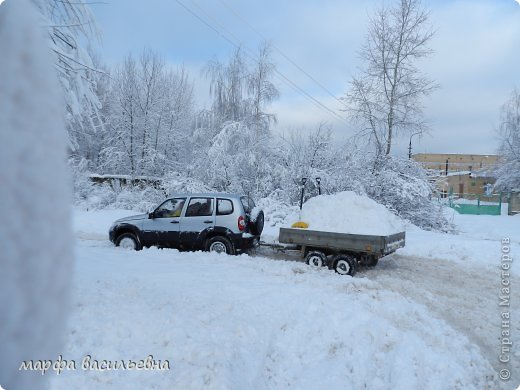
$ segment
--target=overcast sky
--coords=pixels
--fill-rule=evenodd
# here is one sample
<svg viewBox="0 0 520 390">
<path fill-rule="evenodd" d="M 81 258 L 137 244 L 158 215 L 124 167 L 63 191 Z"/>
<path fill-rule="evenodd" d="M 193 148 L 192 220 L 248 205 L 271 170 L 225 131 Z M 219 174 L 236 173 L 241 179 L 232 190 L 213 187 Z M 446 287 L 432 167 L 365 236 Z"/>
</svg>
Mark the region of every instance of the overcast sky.
<svg viewBox="0 0 520 390">
<path fill-rule="evenodd" d="M 225 60 L 234 49 L 232 44 L 181 6 L 179 2 L 234 41 L 254 51 L 266 37 L 279 51 L 273 51 L 273 59 L 281 73 L 326 106 L 344 116 L 339 110 L 341 104 L 327 92 L 340 98 L 348 88 L 348 82 L 362 64 L 357 55 L 368 27 L 368 16 L 382 0 L 264 0 L 260 1 L 240 0 L 108 0 L 107 4 L 91 4 L 102 34 L 101 56 L 108 65 L 116 65 L 130 52 L 137 54 L 146 46 L 158 51 L 171 66 L 185 65 L 196 84 L 197 102 L 200 108 L 209 106 L 208 83 L 201 75 L 201 70 L 208 60 L 214 58 Z M 425 112 L 431 126 L 431 134 L 413 141 L 413 152 L 452 153 L 494 153 L 498 145 L 496 131 L 499 121 L 499 110 L 514 87 L 520 88 L 520 5 L 514 0 L 437 0 L 424 2 L 431 11 L 431 23 L 437 32 L 431 44 L 436 54 L 420 63 L 421 68 L 442 86 L 425 101 Z M 278 115 L 277 131 L 316 127 L 321 120 L 330 123 L 339 139 L 353 135 L 353 129 L 313 103 L 280 80 L 275 79 L 281 97 L 270 109 Z M 329 91 L 324 90 L 282 56 L 289 57 Z M 409 140 L 402 138 L 395 153 L 405 153 Z"/>
</svg>

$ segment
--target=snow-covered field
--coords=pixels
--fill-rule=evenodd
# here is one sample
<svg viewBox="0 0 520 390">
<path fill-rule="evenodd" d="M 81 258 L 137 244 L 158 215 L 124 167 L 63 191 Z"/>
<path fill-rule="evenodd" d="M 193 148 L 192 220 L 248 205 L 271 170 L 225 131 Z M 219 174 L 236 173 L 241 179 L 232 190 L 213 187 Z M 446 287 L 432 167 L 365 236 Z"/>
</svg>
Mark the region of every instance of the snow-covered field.
<svg viewBox="0 0 520 390">
<path fill-rule="evenodd" d="M 144 359 L 149 355 L 170 363 L 170 371 L 66 371 L 52 378 L 52 388 L 161 388 L 200 389 L 284 388 L 457 389 L 516 388 L 520 382 L 520 351 L 512 352 L 511 380 L 502 383 L 497 377 L 500 341 L 499 288 L 500 239 L 508 236 L 512 241 L 513 258 L 520 253 L 520 217 L 452 216 L 460 234 L 454 235 L 427 232 L 411 227 L 407 227 L 407 247 L 384 259 L 373 269 L 361 269 L 355 278 L 342 277 L 326 269 L 316 270 L 302 263 L 280 259 L 295 259 L 288 255 L 276 255 L 263 248 L 255 257 L 243 255 L 235 257 L 197 252 L 191 253 L 154 249 L 132 252 L 113 247 L 107 240 L 107 229 L 114 219 L 131 214 L 127 211 L 77 211 L 75 215 L 76 245 L 76 268 L 67 346 L 63 358 L 80 360 L 87 355 L 99 360 Z M 511 312 L 518 313 L 520 283 L 517 266 L 513 266 Z M 520 319 L 512 318 L 511 338 L 517 346 L 520 342 Z"/>
</svg>

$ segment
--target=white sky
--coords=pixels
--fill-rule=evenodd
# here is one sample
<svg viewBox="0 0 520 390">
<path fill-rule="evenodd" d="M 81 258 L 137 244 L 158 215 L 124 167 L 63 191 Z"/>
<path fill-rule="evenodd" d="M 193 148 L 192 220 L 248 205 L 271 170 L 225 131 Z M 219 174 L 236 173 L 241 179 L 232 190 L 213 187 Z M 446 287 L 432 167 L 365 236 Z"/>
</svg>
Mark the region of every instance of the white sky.
<svg viewBox="0 0 520 390">
<path fill-rule="evenodd" d="M 499 110 L 513 88 L 520 86 L 520 7 L 514 0 L 437 0 L 424 2 L 431 11 L 431 22 L 437 33 L 432 42 L 435 55 L 421 63 L 423 69 L 442 86 L 424 102 L 426 115 L 432 127 L 431 134 L 413 141 L 413 152 L 494 153 L 498 144 L 495 130 L 498 126 Z M 367 29 L 369 12 L 382 3 L 378 0 L 287 0 L 283 1 L 219 0 L 179 0 L 216 28 L 223 26 L 232 33 L 232 39 L 254 51 L 262 40 L 244 21 L 250 24 L 277 47 L 336 96 L 340 97 L 348 89 L 348 82 L 361 64 L 357 55 Z M 208 84 L 199 72 L 210 58 L 226 59 L 233 50 L 233 46 L 191 14 L 175 0 L 109 0 L 107 4 L 91 4 L 103 36 L 102 56 L 109 65 L 119 63 L 129 52 L 138 53 L 145 45 L 156 50 L 173 66 L 184 64 L 197 84 L 196 91 L 199 106 L 209 105 Z M 275 80 L 282 94 L 271 110 L 279 115 L 278 131 L 316 127 L 321 120 L 331 123 L 338 138 L 345 138 L 353 134 L 353 129 L 322 110 L 280 81 Z M 336 111 L 340 104 L 275 51 L 272 57 L 280 72 L 328 107 Z M 394 153 L 406 153 L 408 139 L 400 139 Z M 227 8 L 226 4 L 238 13 L 243 20 Z"/>
</svg>

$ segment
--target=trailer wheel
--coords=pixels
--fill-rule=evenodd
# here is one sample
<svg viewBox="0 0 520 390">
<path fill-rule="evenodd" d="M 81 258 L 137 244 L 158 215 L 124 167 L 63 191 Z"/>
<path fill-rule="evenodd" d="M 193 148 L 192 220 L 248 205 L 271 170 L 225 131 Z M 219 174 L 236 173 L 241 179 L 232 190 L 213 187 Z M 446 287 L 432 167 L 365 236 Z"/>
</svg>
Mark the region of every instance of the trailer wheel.
<svg viewBox="0 0 520 390">
<path fill-rule="evenodd" d="M 325 265 L 326 261 L 326 256 L 323 252 L 319 251 L 309 251 L 305 258 L 306 263 L 309 265 L 317 267 L 321 267 Z"/>
<path fill-rule="evenodd" d="M 334 257 L 334 268 L 337 273 L 341 275 L 347 275 L 354 276 L 356 272 L 357 265 L 357 261 L 354 257 L 347 255 L 341 254 Z"/>
</svg>

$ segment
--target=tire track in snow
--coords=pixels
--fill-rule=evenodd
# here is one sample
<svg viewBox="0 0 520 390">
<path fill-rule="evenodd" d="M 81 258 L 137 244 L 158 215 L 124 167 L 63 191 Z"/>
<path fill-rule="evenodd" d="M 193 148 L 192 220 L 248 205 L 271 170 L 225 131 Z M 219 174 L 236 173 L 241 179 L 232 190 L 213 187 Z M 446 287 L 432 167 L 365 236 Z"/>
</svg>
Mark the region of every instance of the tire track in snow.
<svg viewBox="0 0 520 390">
<path fill-rule="evenodd" d="M 377 282 L 384 288 L 424 305 L 437 317 L 443 319 L 456 330 L 467 336 L 470 341 L 479 347 L 483 355 L 497 372 L 506 366 L 500 364 L 498 359 L 500 344 L 501 320 L 499 302 L 499 292 L 501 281 L 498 267 L 467 266 L 443 259 L 429 259 L 395 254 L 382 260 L 376 268 L 360 268 L 358 275 Z M 511 356 L 511 379 L 507 382 L 501 382 L 502 388 L 514 388 L 520 381 L 520 324 L 520 320 L 517 316 L 520 311 L 520 301 L 514 298 L 520 296 L 520 278 L 512 276 L 510 280 L 512 294 L 510 312 L 512 316 L 510 329 L 513 342 L 513 352 Z"/>
</svg>

